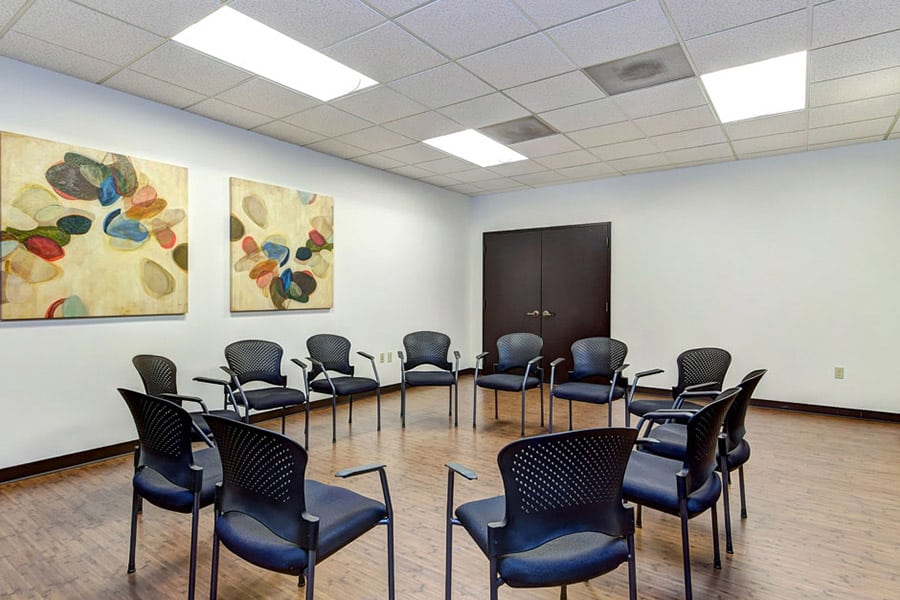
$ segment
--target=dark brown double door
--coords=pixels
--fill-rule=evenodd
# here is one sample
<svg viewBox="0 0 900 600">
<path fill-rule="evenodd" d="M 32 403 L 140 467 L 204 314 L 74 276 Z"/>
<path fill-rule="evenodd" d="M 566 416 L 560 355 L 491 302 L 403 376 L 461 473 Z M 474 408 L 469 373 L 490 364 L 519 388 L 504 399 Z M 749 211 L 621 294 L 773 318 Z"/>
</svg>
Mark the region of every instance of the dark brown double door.
<svg viewBox="0 0 900 600">
<path fill-rule="evenodd" d="M 610 222 L 585 225 L 484 233 L 483 304 L 483 350 L 491 353 L 486 362 L 487 369 L 497 358 L 496 340 L 503 334 L 517 332 L 530 332 L 541 336 L 544 341 L 542 364 L 549 379 L 549 362 L 561 356 L 567 360 L 558 368 L 557 381 L 564 381 L 572 363 L 570 347 L 575 340 L 586 337 L 610 335 Z"/>
</svg>

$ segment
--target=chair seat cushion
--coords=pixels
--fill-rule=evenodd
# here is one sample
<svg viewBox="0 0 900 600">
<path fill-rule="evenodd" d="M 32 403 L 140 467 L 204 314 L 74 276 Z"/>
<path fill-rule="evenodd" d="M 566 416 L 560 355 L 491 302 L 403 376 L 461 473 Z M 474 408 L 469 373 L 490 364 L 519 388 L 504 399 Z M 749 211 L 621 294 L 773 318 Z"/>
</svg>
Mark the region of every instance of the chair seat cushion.
<svg viewBox="0 0 900 600">
<path fill-rule="evenodd" d="M 553 396 L 558 398 L 599 404 L 608 402 L 610 395 L 610 386 L 605 384 L 599 384 L 584 382 L 570 381 L 554 386 L 553 391 Z M 624 397 L 625 393 L 625 389 L 617 385 L 613 390 L 612 399 L 618 399 Z"/>
<path fill-rule="evenodd" d="M 277 535 L 260 522 L 245 513 L 234 511 L 230 511 L 216 517 L 215 529 L 219 539 L 230 551 L 242 558 L 258 566 L 281 573 L 299 575 L 307 567 L 308 553 L 297 545 Z"/>
<path fill-rule="evenodd" d="M 645 452 L 634 451 L 629 459 L 623 483 L 623 496 L 628 500 L 669 514 L 680 515 L 680 510 L 675 473 L 682 471 L 683 461 L 670 459 Z M 702 512 L 715 503 L 721 493 L 721 481 L 714 472 L 701 487 L 689 495 L 687 504 L 688 516 L 691 517 Z"/>
<path fill-rule="evenodd" d="M 193 504 L 193 494 L 190 489 L 174 484 L 157 471 L 149 467 L 144 467 L 134 474 L 133 484 L 139 495 L 151 503 L 162 508 L 177 512 L 188 513 L 192 512 Z M 200 506 L 207 506 L 213 502 L 215 494 L 215 485 L 222 480 L 222 468 L 218 453 L 215 448 L 208 448 L 194 452 L 194 464 L 203 468 L 203 475 L 200 496 Z"/>
<path fill-rule="evenodd" d="M 498 557 L 498 571 L 510 587 L 546 587 L 563 585 L 591 579 L 610 571 L 628 559 L 628 547 L 625 539 L 594 532 L 580 532 L 562 536 L 527 551 Z M 456 514 L 461 523 L 484 553 L 488 555 L 487 537 L 488 523 L 504 520 L 504 497 L 500 496 L 463 504 L 456 509 Z"/>
<path fill-rule="evenodd" d="M 251 409 L 258 410 L 265 410 L 301 404 L 306 402 L 305 394 L 301 391 L 293 388 L 277 387 L 270 387 L 268 388 L 263 388 L 244 390 L 244 394 Z"/>
<path fill-rule="evenodd" d="M 653 411 L 663 409 L 672 409 L 674 401 L 666 400 L 636 400 L 631 403 L 629 407 L 629 412 L 636 415 L 642 416 Z M 695 403 L 684 401 L 680 408 L 687 410 L 699 410 L 702 406 Z"/>
<path fill-rule="evenodd" d="M 522 375 L 503 373 L 497 373 L 478 377 L 476 381 L 478 387 L 507 391 L 518 391 L 522 389 L 523 379 Z M 536 377 L 528 377 L 525 383 L 525 388 L 529 389 L 537 387 L 541 384 L 541 380 Z"/>
<path fill-rule="evenodd" d="M 405 373 L 406 383 L 409 386 L 449 386 L 454 384 L 455 380 L 452 372 L 444 371 L 433 371 L 408 371 Z"/>
<path fill-rule="evenodd" d="M 683 461 L 685 456 L 687 440 L 687 429 L 685 425 L 678 423 L 666 423 L 652 428 L 648 436 L 653 439 L 658 440 L 658 443 L 649 444 L 643 449 L 653 454 L 676 460 Z"/>
<path fill-rule="evenodd" d="M 735 448 L 728 452 L 726 461 L 729 471 L 736 469 L 746 463 L 750 457 L 750 445 L 746 440 L 742 440 L 742 442 Z"/>
<path fill-rule="evenodd" d="M 379 387 L 375 379 L 356 377 L 345 376 L 347 377 L 332 377 L 331 379 L 337 396 L 345 396 L 370 391 L 374 391 Z M 317 392 L 328 394 L 332 394 L 332 390 L 331 386 L 326 379 L 322 378 L 310 382 L 310 388 Z"/>
</svg>

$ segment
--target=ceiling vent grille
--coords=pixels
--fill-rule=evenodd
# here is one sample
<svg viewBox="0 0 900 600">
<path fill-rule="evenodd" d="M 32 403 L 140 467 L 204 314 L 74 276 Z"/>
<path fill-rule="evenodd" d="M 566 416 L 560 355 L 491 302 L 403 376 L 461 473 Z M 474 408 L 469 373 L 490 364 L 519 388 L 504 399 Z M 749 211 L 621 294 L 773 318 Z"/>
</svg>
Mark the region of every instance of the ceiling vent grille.
<svg viewBox="0 0 900 600">
<path fill-rule="evenodd" d="M 676 44 L 589 67 L 583 70 L 610 96 L 694 76 L 694 73 L 680 45 Z"/>
</svg>

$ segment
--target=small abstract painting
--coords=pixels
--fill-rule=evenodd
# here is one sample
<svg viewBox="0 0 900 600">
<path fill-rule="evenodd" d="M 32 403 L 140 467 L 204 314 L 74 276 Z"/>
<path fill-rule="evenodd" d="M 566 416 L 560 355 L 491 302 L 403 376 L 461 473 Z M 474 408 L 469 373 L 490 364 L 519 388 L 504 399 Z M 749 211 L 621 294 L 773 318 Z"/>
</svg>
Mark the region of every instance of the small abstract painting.
<svg viewBox="0 0 900 600">
<path fill-rule="evenodd" d="M 231 177 L 231 214 L 230 229 L 231 251 L 231 310 L 237 312 L 333 308 L 333 254 L 334 248 L 333 197 Z"/>
<path fill-rule="evenodd" d="M 2 297 L 0 316 L 5 320 L 181 314 L 187 311 L 187 170 L 182 167 L 4 132 L 0 134 L 0 235 L 2 239 Z"/>
</svg>

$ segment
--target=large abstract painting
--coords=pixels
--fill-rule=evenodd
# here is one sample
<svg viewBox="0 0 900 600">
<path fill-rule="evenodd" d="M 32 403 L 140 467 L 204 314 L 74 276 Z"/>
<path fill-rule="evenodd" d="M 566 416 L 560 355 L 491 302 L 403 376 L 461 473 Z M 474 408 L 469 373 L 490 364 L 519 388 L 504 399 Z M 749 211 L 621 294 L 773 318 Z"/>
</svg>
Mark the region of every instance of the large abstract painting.
<svg viewBox="0 0 900 600">
<path fill-rule="evenodd" d="M 236 178 L 231 178 L 231 311 L 265 311 L 328 308 L 333 307 L 333 261 L 334 237 L 332 197 Z"/>
<path fill-rule="evenodd" d="M 0 311 L 3 320 L 177 314 L 187 311 L 187 169 L 118 154 L 3 132 L 0 136 L 0 233 L 2 240 L 2 300 Z"/>
</svg>

